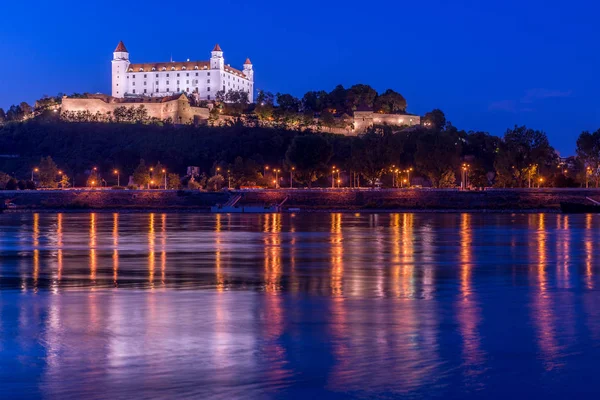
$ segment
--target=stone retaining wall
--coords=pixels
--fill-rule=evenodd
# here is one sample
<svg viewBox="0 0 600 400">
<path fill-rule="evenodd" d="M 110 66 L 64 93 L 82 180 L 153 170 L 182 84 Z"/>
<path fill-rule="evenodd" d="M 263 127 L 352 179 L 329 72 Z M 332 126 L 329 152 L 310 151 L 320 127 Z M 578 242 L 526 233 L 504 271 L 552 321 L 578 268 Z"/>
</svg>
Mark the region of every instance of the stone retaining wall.
<svg viewBox="0 0 600 400">
<path fill-rule="evenodd" d="M 585 201 L 586 196 L 600 201 L 600 189 L 534 189 L 530 190 L 516 189 L 463 192 L 456 190 L 414 189 L 376 190 L 290 190 L 245 192 L 239 204 L 273 204 L 280 203 L 287 197 L 284 208 L 316 209 L 390 209 L 473 210 L 558 210 L 561 202 L 573 201 L 578 202 Z"/>
<path fill-rule="evenodd" d="M 278 204 L 287 198 L 283 209 L 296 208 L 303 210 L 325 210 L 329 209 L 342 210 L 376 209 L 439 210 L 488 210 L 492 211 L 511 210 L 558 210 L 560 202 L 570 201 L 585 202 L 585 196 L 600 201 L 600 189 L 527 189 L 493 190 L 477 192 L 462 192 L 455 190 L 408 189 L 390 190 L 329 190 L 319 189 L 307 190 L 268 190 L 240 192 L 243 196 L 238 205 L 269 205 Z M 20 209 L 189 209 L 208 210 L 210 206 L 224 203 L 230 198 L 228 193 L 215 193 L 195 191 L 153 190 L 81 190 L 0 191 L 0 201 L 9 200 Z"/>
<path fill-rule="evenodd" d="M 195 191 L 155 190 L 83 190 L 48 190 L 26 191 L 0 191 L 0 201 L 8 200 L 16 205 L 20 209 L 143 209 L 147 208 L 168 209 L 207 209 L 214 204 L 226 202 L 229 196 L 227 193 L 211 193 Z"/>
</svg>

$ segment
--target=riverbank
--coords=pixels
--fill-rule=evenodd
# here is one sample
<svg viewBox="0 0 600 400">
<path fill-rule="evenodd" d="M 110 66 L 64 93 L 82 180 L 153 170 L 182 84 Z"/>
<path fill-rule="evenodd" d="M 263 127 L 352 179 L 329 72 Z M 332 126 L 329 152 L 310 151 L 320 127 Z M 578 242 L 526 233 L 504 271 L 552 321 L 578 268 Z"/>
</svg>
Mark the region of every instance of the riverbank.
<svg viewBox="0 0 600 400">
<path fill-rule="evenodd" d="M 559 212 L 561 202 L 582 202 L 587 197 L 600 201 L 600 189 L 492 189 L 484 191 L 466 191 L 435 189 L 387 189 L 381 190 L 357 189 L 290 189 L 222 192 L 204 192 L 189 190 L 94 190 L 85 189 L 68 190 L 0 191 L 0 202 L 12 202 L 16 206 L 10 211 L 77 211 L 82 210 L 148 212 L 209 212 L 212 206 L 225 203 L 234 196 L 240 196 L 236 206 L 266 206 L 282 204 L 281 211 L 301 212 L 337 211 L 341 212 L 420 211 L 453 212 L 457 211 L 480 212 Z"/>
</svg>

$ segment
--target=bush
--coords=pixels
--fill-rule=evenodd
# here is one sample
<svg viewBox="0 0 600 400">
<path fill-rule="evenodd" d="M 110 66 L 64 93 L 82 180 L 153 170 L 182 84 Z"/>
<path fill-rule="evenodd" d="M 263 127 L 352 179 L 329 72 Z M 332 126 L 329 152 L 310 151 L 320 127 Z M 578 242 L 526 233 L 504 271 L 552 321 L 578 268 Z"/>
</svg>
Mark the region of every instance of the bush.
<svg viewBox="0 0 600 400">
<path fill-rule="evenodd" d="M 34 182 L 30 180 L 28 180 L 25 182 L 26 190 L 36 190 L 36 186 Z"/>
<path fill-rule="evenodd" d="M 119 186 L 115 185 L 114 187 L 113 185 L 111 189 L 114 190 L 125 190 L 126 188 L 122 186 Z"/>
<path fill-rule="evenodd" d="M 19 180 L 17 184 L 18 191 L 19 190 L 25 190 L 26 188 L 26 182 L 22 180 Z"/>
<path fill-rule="evenodd" d="M 127 188 L 129 190 L 137 190 L 138 188 L 137 186 L 133 185 L 128 185 Z"/>
</svg>

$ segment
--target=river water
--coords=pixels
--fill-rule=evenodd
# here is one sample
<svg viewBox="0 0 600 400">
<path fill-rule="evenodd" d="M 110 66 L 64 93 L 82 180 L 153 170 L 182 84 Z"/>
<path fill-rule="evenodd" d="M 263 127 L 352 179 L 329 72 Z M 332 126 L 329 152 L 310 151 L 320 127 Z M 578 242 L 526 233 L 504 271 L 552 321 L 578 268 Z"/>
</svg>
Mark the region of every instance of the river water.
<svg viewBox="0 0 600 400">
<path fill-rule="evenodd" d="M 263 215 L 47 213 L 41 214 L 0 214 L 0 398 L 170 399 L 187 398 L 235 399 L 404 398 L 533 398 L 598 397 L 600 389 L 596 376 L 600 370 L 600 264 L 597 256 L 600 245 L 600 216 L 541 214 L 303 214 Z"/>
</svg>

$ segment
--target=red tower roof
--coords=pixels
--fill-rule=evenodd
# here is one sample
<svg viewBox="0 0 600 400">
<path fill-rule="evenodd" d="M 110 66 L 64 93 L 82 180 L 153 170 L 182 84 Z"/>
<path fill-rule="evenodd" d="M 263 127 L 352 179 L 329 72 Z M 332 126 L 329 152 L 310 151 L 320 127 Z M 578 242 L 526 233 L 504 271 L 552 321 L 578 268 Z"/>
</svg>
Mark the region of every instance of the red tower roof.
<svg viewBox="0 0 600 400">
<path fill-rule="evenodd" d="M 128 52 L 128 51 L 125 46 L 123 42 L 121 41 L 120 41 L 114 52 Z"/>
<path fill-rule="evenodd" d="M 249 58 L 247 58 L 244 64 L 245 65 L 252 65 L 252 63 Z"/>
<path fill-rule="evenodd" d="M 222 52 L 222 50 L 219 45 L 220 44 L 216 44 L 213 50 L 213 51 L 217 51 Z"/>
</svg>

